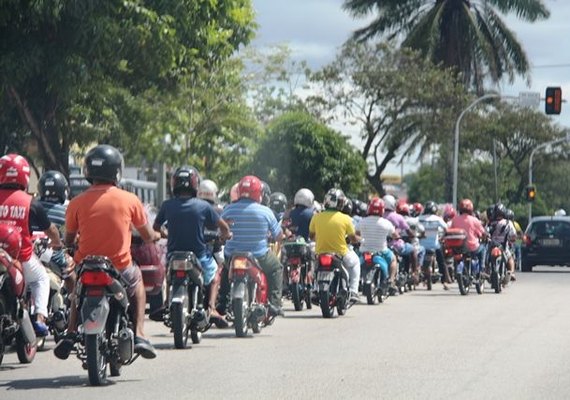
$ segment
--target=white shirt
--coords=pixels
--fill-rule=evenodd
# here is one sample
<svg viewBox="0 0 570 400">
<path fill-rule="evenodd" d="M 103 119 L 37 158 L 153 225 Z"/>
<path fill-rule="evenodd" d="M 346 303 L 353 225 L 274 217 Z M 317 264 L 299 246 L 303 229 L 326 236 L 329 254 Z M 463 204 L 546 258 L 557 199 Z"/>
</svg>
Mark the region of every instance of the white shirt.
<svg viewBox="0 0 570 400">
<path fill-rule="evenodd" d="M 359 222 L 357 229 L 360 233 L 362 240 L 360 251 L 363 252 L 377 252 L 384 251 L 387 247 L 387 240 L 388 236 L 392 235 L 395 230 L 394 225 L 388 220 L 382 217 L 372 215 L 364 218 Z"/>
<path fill-rule="evenodd" d="M 439 249 L 440 247 L 439 239 L 444 232 L 448 226 L 445 222 L 440 216 L 431 214 L 433 215 L 420 215 L 419 217 L 420 221 L 424 227 L 425 231 L 425 237 L 421 239 L 421 245 L 428 249 Z"/>
</svg>

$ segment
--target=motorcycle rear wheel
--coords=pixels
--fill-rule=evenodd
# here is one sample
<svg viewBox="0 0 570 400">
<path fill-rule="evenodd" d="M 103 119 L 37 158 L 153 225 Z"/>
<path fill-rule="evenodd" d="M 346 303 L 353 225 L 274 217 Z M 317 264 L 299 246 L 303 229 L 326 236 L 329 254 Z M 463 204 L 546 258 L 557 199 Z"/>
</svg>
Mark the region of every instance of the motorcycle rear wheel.
<svg viewBox="0 0 570 400">
<path fill-rule="evenodd" d="M 23 364 L 27 364 L 31 363 L 34 359 L 37 351 L 37 341 L 32 344 L 27 343 L 22 332 L 18 331 L 16 334 L 16 348 L 18 360 Z"/>
<path fill-rule="evenodd" d="M 247 287 L 244 292 L 244 298 L 236 298 L 232 299 L 232 308 L 234 316 L 234 326 L 235 332 L 237 337 L 246 337 L 248 330 L 247 311 L 249 295 Z"/>
<path fill-rule="evenodd" d="M 376 302 L 376 298 L 375 294 L 376 290 L 375 285 L 372 281 L 372 283 L 365 283 L 363 287 L 363 293 L 366 297 L 368 306 L 369 305 L 374 305 Z"/>
<path fill-rule="evenodd" d="M 502 289 L 501 280 L 499 274 L 495 271 L 493 271 L 491 275 L 491 282 L 494 289 L 497 294 L 501 293 Z"/>
<path fill-rule="evenodd" d="M 298 283 L 294 283 L 290 285 L 290 290 L 295 311 L 301 311 L 303 308 L 303 301 L 301 285 Z"/>
<path fill-rule="evenodd" d="M 330 292 L 328 291 L 319 291 L 319 302 L 323 318 L 332 318 L 334 314 L 334 305 L 331 306 L 330 301 Z"/>
<path fill-rule="evenodd" d="M 171 323 L 174 339 L 174 346 L 178 349 L 182 349 L 186 347 L 188 338 L 188 332 L 185 315 L 184 314 L 184 308 L 183 303 L 172 303 L 170 307 L 170 317 Z"/>
<path fill-rule="evenodd" d="M 101 348 L 103 344 L 103 339 L 105 335 L 105 330 L 100 334 L 92 334 L 86 335 L 85 340 L 86 359 L 88 372 L 89 382 L 92 386 L 99 386 L 105 384 L 107 379 L 106 374 L 106 361 L 104 356 L 101 351 Z"/>
</svg>

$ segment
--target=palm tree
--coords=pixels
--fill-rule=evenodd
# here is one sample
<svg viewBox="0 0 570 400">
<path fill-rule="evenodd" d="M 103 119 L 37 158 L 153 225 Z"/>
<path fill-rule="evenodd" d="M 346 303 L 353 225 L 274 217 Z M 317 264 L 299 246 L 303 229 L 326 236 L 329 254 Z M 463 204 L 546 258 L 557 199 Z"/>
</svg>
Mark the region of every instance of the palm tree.
<svg viewBox="0 0 570 400">
<path fill-rule="evenodd" d="M 345 0 L 343 6 L 354 18 L 361 18 L 375 15 L 369 25 L 355 31 L 353 35 L 356 39 L 365 41 L 386 33 L 390 39 L 399 36 L 403 39 L 402 46 L 417 49 L 436 63 L 442 63 L 444 67 L 455 67 L 457 73 L 461 73 L 461 79 L 466 86 L 475 88 L 479 93 L 482 89 L 484 79 L 489 78 L 495 83 L 499 82 L 506 74 L 512 83 L 516 74 L 528 79 L 529 63 L 524 50 L 512 31 L 507 27 L 499 14 L 515 13 L 520 19 L 531 22 L 548 17 L 550 13 L 541 0 L 383 0 Z"/>
</svg>

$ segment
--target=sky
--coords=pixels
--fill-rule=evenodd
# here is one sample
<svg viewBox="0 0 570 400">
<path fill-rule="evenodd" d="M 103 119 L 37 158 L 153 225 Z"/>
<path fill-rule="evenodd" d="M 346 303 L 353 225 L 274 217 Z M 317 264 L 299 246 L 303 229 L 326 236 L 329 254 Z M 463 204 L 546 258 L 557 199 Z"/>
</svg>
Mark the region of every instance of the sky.
<svg viewBox="0 0 570 400">
<path fill-rule="evenodd" d="M 291 49 L 293 59 L 306 60 L 313 69 L 317 69 L 332 61 L 340 47 L 355 29 L 366 25 L 367 20 L 353 19 L 341 8 L 343 0 L 253 0 L 259 26 L 258 33 L 253 45 L 259 47 L 280 43 L 287 43 Z M 503 95 L 518 96 L 520 92 L 539 92 L 543 98 L 546 86 L 562 86 L 563 98 L 570 98 L 570 0 L 542 0 L 552 14 L 549 19 L 531 23 L 524 22 L 511 15 L 503 16 L 507 26 L 513 31 L 525 50 L 532 67 L 530 88 L 525 81 L 519 79 L 512 84 L 508 82 L 502 82 L 499 89 Z M 562 126 L 570 128 L 570 102 L 562 104 L 562 115 L 551 117 Z M 400 167 L 392 163 L 386 171 L 390 173 L 400 173 Z M 334 127 L 346 134 L 354 133 L 341 126 Z M 414 164 L 404 166 L 405 172 L 414 169 Z M 540 102 L 540 109 L 544 111 L 544 102 Z"/>
</svg>

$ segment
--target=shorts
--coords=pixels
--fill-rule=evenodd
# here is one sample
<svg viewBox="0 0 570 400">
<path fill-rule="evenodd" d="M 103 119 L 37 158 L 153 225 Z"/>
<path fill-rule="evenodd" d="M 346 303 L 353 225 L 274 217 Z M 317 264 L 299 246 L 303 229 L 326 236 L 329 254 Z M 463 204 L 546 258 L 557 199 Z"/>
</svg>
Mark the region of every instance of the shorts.
<svg viewBox="0 0 570 400">
<path fill-rule="evenodd" d="M 142 274 L 140 269 L 136 264 L 132 264 L 119 271 L 127 286 L 126 290 L 129 298 L 133 297 L 135 293 L 137 285 L 142 281 Z"/>
<path fill-rule="evenodd" d="M 200 262 L 202 267 L 204 284 L 206 286 L 210 284 L 213 280 L 215 276 L 217 271 L 218 265 L 215 259 L 210 255 L 206 255 L 198 258 Z"/>
</svg>

